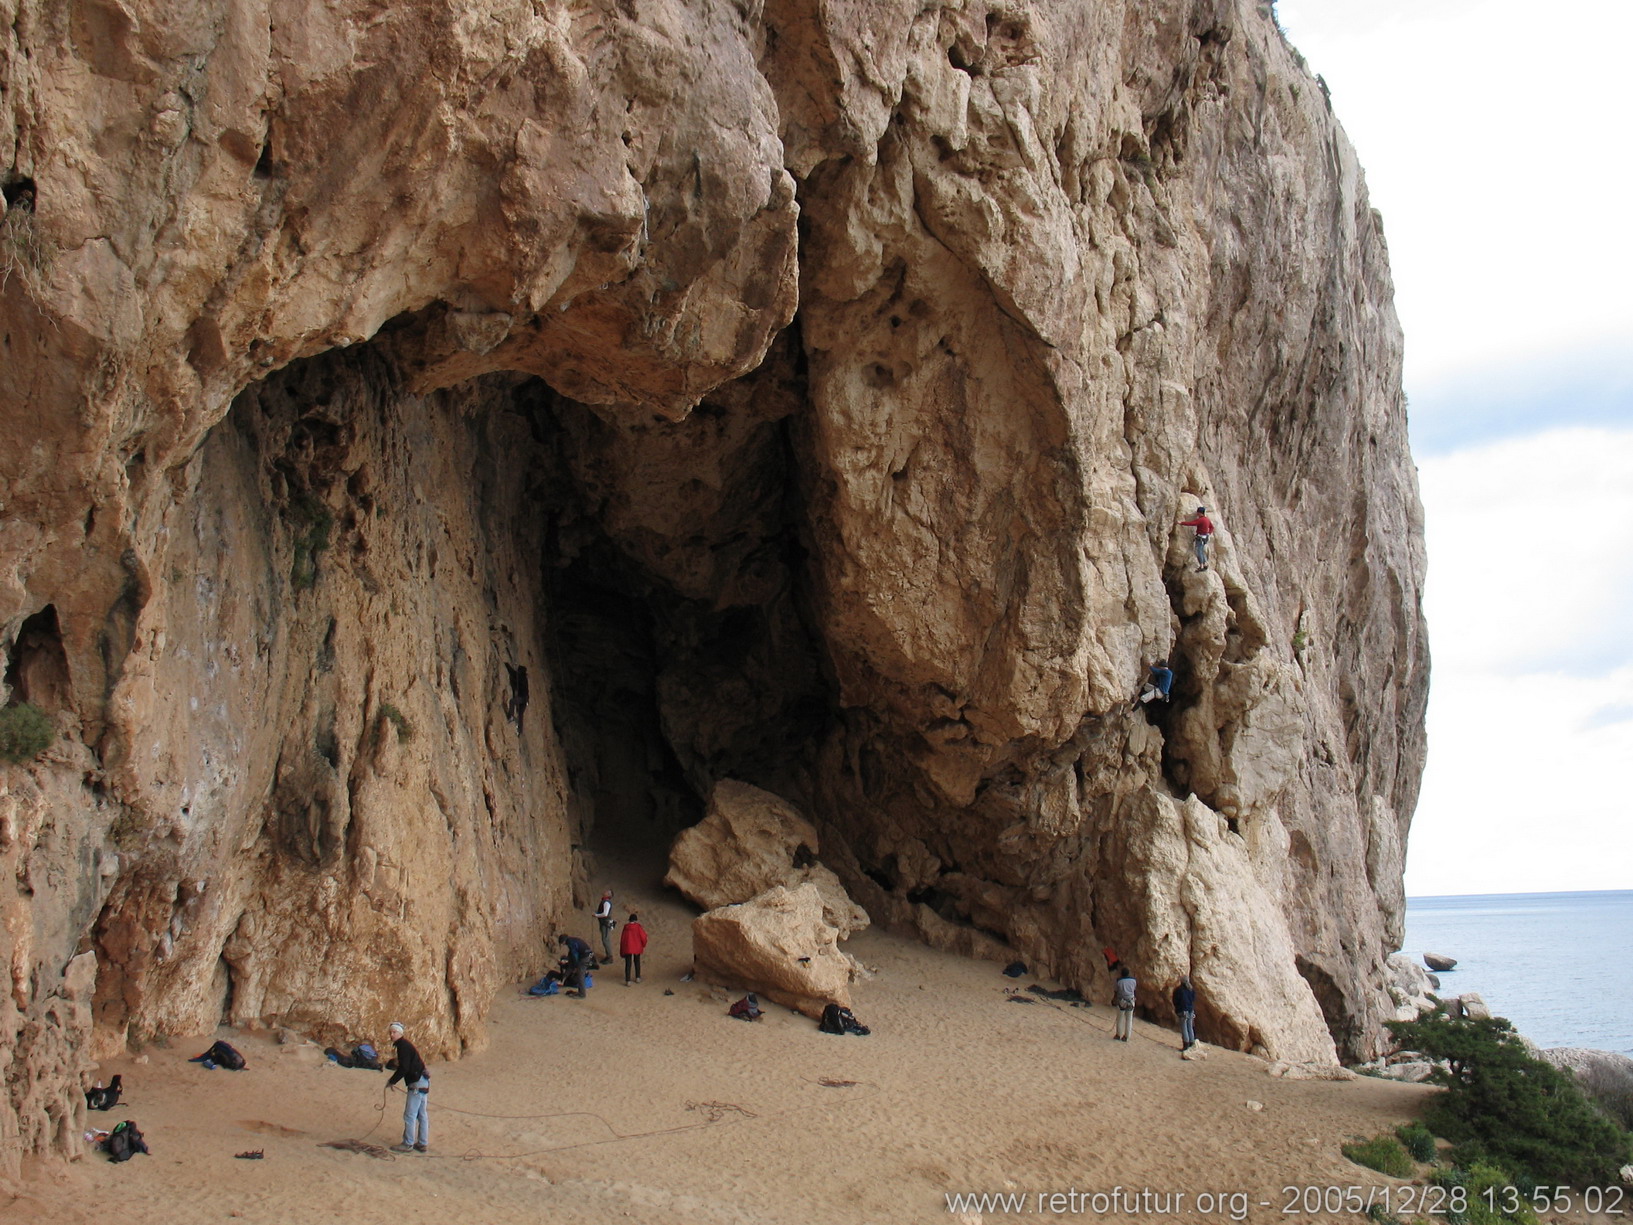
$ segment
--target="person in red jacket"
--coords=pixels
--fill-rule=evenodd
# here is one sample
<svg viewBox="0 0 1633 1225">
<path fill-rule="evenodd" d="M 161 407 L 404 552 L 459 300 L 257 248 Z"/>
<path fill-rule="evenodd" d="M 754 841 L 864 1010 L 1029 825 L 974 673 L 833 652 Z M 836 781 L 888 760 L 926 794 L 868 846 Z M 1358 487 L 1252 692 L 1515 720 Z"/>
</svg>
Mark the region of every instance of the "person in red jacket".
<svg viewBox="0 0 1633 1225">
<path fill-rule="evenodd" d="M 625 963 L 625 985 L 630 987 L 632 978 L 635 983 L 641 982 L 641 956 L 648 942 L 648 935 L 638 921 L 638 916 L 632 912 L 622 930 L 620 938 L 620 951 Z"/>
<path fill-rule="evenodd" d="M 1199 572 L 1208 570 L 1207 548 L 1215 527 L 1206 514 L 1206 506 L 1198 506 L 1194 518 L 1180 522 L 1180 526 L 1189 526 L 1195 529 L 1194 546 L 1199 565 Z"/>
</svg>

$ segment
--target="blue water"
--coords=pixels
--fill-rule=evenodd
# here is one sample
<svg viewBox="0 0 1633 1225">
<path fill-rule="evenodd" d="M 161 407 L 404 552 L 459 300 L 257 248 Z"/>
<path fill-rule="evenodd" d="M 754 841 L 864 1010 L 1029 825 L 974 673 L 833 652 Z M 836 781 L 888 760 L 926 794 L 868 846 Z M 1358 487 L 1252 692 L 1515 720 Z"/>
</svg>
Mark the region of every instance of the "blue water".
<svg viewBox="0 0 1633 1225">
<path fill-rule="evenodd" d="M 1507 1017 L 1519 1032 L 1543 1047 L 1569 1046 L 1595 1048 L 1633 1055 L 1633 891 L 1602 891 L 1409 898 L 1403 952 L 1420 964 L 1423 952 L 1437 952 L 1459 960 L 1454 971 L 1440 973 L 1442 995 L 1478 992 L 1495 1015 Z"/>
</svg>

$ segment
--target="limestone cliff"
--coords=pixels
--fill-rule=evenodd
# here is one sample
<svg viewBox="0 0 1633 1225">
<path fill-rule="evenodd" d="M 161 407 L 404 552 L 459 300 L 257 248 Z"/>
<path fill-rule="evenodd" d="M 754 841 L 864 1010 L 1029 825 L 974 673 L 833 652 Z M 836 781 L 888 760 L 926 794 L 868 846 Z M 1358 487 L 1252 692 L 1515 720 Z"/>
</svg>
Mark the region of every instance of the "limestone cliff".
<svg viewBox="0 0 1633 1225">
<path fill-rule="evenodd" d="M 61 734 L 53 749 L 0 775 L 1 904 L 11 987 L 0 1007 L 2 1173 L 27 1153 L 74 1151 L 80 1074 L 96 1052 L 227 1021 L 339 1035 L 409 1012 L 435 1052 L 471 1046 L 494 988 L 537 968 L 542 942 L 577 905 L 593 854 L 673 836 L 720 778 L 740 778 L 793 800 L 822 828 L 824 855 L 874 917 L 968 946 L 998 938 L 1076 986 L 1104 991 L 1107 944 L 1139 969 L 1154 1017 L 1179 972 L 1197 979 L 1202 1036 L 1294 1060 L 1370 1054 L 1389 1005 L 1383 962 L 1400 941 L 1402 855 L 1423 753 L 1422 545 L 1383 238 L 1352 153 L 1314 80 L 1261 6 L 1236 0 L 896 4 L 639 0 L 155 4 L 142 0 L 0 0 L 0 515 L 0 632 L 6 697 L 43 706 Z M 1167 655 L 1178 675 L 1172 706 L 1150 716 L 1129 706 L 1148 659 Z M 1211 570 L 1196 573 L 1179 520 L 1204 502 L 1220 523 Z"/>
</svg>

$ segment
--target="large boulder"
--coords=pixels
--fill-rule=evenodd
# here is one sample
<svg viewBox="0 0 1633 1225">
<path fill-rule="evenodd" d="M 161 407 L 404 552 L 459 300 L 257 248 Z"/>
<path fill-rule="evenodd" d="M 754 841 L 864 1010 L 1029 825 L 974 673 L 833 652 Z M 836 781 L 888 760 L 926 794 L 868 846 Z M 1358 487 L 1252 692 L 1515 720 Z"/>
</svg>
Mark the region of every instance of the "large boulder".
<svg viewBox="0 0 1633 1225">
<path fill-rule="evenodd" d="M 828 1002 L 850 1005 L 849 986 L 855 965 L 837 946 L 839 931 L 824 918 L 825 904 L 819 888 L 806 882 L 792 889 L 777 885 L 746 902 L 711 910 L 693 921 L 693 973 L 702 981 L 735 989 L 750 990 L 816 1019 Z"/>
<path fill-rule="evenodd" d="M 1454 998 L 1454 1014 L 1473 1020 L 1490 1019 L 1493 1015 L 1489 1007 L 1478 993 L 1468 992 Z"/>
<path fill-rule="evenodd" d="M 679 834 L 670 851 L 670 868 L 664 881 L 707 910 L 745 902 L 778 885 L 791 889 L 809 884 L 819 892 L 826 922 L 838 930 L 840 940 L 869 925 L 869 915 L 851 899 L 837 876 L 814 858 L 820 847 L 816 829 L 795 807 L 774 794 L 729 778 L 715 783 L 704 820 Z"/>
<path fill-rule="evenodd" d="M 1626 1127 L 1633 1127 L 1633 1058 L 1618 1053 L 1588 1048 L 1550 1048 L 1536 1052 L 1538 1057 L 1558 1068 L 1568 1071 L 1587 1095 Z"/>
<path fill-rule="evenodd" d="M 1386 961 L 1387 980 L 1385 985 L 1396 1008 L 1396 1020 L 1411 1020 L 1421 1013 L 1436 1007 L 1432 992 L 1439 987 L 1433 976 L 1402 953 L 1394 953 Z"/>
<path fill-rule="evenodd" d="M 1422 1060 L 1410 1060 L 1392 1064 L 1373 1070 L 1371 1074 L 1382 1078 L 1396 1080 L 1408 1083 L 1421 1083 L 1427 1081 L 1433 1073 L 1435 1064 Z"/>
<path fill-rule="evenodd" d="M 1422 957 L 1428 969 L 1440 972 L 1445 972 L 1453 970 L 1457 963 L 1456 959 L 1441 954 L 1425 952 Z"/>
</svg>

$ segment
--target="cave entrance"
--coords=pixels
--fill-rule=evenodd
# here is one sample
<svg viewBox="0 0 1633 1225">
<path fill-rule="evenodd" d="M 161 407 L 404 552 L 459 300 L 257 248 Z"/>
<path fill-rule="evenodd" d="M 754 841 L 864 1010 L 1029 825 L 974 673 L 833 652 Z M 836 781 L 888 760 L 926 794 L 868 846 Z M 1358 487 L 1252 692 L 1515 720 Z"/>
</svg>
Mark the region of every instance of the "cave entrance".
<svg viewBox="0 0 1633 1225">
<path fill-rule="evenodd" d="M 588 408 L 529 376 L 493 373 L 422 393 L 412 387 L 412 320 L 373 343 L 296 362 L 243 391 L 202 444 L 163 567 L 189 579 L 157 588 L 171 645 L 153 664 L 152 685 L 180 716 L 135 728 L 131 752 L 176 766 L 114 825 L 122 866 L 95 925 L 98 1025 L 137 1036 L 205 1022 L 283 1024 L 332 1041 L 352 983 L 376 981 L 382 948 L 438 962 L 456 1026 L 481 1014 L 489 985 L 457 923 L 406 902 L 425 889 L 471 918 L 505 975 L 536 973 L 539 941 L 610 881 L 656 886 L 675 833 L 699 818 L 715 781 L 739 778 L 810 810 L 810 765 L 837 707 L 806 610 L 803 514 L 785 418 L 804 400 L 785 389 L 787 360 L 721 391 L 681 423 Z M 54 612 L 31 621 L 16 675 L 39 689 L 56 640 Z"/>
<path fill-rule="evenodd" d="M 71 706 L 70 674 L 57 612 L 54 605 L 49 604 L 24 620 L 19 629 L 5 674 L 5 681 L 14 701 L 32 703 L 50 712 Z"/>
<path fill-rule="evenodd" d="M 545 503 L 544 625 L 556 732 L 567 764 L 574 829 L 585 875 L 614 869 L 622 879 L 655 885 L 665 870 L 674 835 L 702 818 L 713 783 L 729 777 L 763 787 L 810 811 L 810 764 L 836 708 L 803 595 L 806 557 L 797 539 L 803 508 L 793 476 L 785 420 L 763 408 L 765 383 L 787 378 L 787 368 L 773 360 L 770 369 L 716 393 L 681 423 L 605 416 L 534 383 L 517 396 L 552 467 L 538 486 Z M 600 888 L 575 872 L 575 889 L 585 904 Z"/>
<path fill-rule="evenodd" d="M 609 544 L 572 559 L 547 559 L 546 583 L 550 598 L 547 620 L 556 730 L 567 764 L 576 851 L 590 853 L 584 871 L 601 861 L 615 860 L 644 879 L 662 876 L 669 845 L 678 832 L 701 817 L 704 798 L 682 768 L 664 728 L 658 684 L 664 656 L 661 625 L 649 593 L 639 595 L 626 566 Z M 596 881 L 574 882 L 582 905 Z"/>
</svg>

